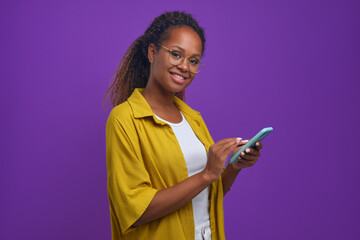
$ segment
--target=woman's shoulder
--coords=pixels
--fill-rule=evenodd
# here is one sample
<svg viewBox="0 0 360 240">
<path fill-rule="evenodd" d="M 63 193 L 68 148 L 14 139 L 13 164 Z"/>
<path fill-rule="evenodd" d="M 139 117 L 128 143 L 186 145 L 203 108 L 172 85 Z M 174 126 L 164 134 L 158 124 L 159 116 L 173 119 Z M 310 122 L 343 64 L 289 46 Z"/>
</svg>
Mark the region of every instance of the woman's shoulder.
<svg viewBox="0 0 360 240">
<path fill-rule="evenodd" d="M 108 118 L 108 122 L 111 121 L 123 122 L 127 122 L 133 119 L 133 112 L 131 107 L 127 100 L 124 102 L 114 107 L 109 114 Z"/>
</svg>

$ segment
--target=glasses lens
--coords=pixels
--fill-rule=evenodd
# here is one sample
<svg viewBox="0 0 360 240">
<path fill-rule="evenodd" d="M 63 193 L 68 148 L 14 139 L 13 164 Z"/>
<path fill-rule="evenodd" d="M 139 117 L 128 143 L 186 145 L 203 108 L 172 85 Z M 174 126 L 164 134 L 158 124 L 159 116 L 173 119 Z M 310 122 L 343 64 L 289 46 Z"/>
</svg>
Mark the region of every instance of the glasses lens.
<svg viewBox="0 0 360 240">
<path fill-rule="evenodd" d="M 190 62 L 190 66 L 189 70 L 194 73 L 198 73 L 203 69 L 204 65 L 202 62 L 198 61 L 198 63 L 196 64 L 191 64 Z"/>
<path fill-rule="evenodd" d="M 189 68 L 190 72 L 195 73 L 199 73 L 203 68 L 205 66 L 204 63 L 199 60 L 195 59 L 188 59 Z M 170 63 L 174 65 L 178 65 L 182 63 L 184 61 L 184 57 L 181 54 L 177 52 L 169 51 L 169 59 Z"/>
<path fill-rule="evenodd" d="M 169 50 L 169 59 L 171 64 L 175 65 L 179 65 L 182 61 L 183 57 L 180 53 L 176 52 L 170 52 Z"/>
</svg>

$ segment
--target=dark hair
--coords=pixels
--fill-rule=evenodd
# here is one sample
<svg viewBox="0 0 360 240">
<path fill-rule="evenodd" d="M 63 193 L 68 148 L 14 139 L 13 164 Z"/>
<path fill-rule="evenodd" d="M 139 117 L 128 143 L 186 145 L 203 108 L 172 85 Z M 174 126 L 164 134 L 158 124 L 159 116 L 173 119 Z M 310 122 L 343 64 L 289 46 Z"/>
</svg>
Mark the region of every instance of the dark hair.
<svg viewBox="0 0 360 240">
<path fill-rule="evenodd" d="M 171 28 L 185 26 L 192 28 L 199 36 L 202 43 L 202 54 L 205 49 L 205 41 L 204 30 L 198 24 L 198 23 L 191 15 L 184 12 L 174 11 L 172 12 L 166 12 L 155 18 L 148 28 L 146 30 L 143 35 L 137 38 L 131 45 L 121 60 L 119 65 L 116 70 L 114 80 L 106 92 L 104 99 L 109 97 L 112 105 L 114 107 L 127 100 L 127 98 L 131 95 L 135 88 L 145 88 L 146 84 L 147 84 L 150 72 L 150 64 L 148 58 L 148 48 L 151 43 L 154 43 L 158 50 L 159 46 L 157 44 L 165 40 L 169 37 L 168 33 Z M 180 99 L 185 100 L 185 90 L 176 94 Z"/>
</svg>

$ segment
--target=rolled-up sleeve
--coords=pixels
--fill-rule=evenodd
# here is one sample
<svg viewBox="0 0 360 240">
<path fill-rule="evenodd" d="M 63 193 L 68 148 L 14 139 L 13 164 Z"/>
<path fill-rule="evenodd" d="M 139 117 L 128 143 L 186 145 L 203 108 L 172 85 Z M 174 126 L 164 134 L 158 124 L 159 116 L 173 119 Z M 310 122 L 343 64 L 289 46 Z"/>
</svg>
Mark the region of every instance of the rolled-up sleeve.
<svg viewBox="0 0 360 240">
<path fill-rule="evenodd" d="M 119 225 L 120 231 L 124 234 L 134 229 L 132 226 L 143 213 L 149 205 L 157 191 L 151 184 L 149 175 L 146 169 L 140 152 L 135 152 L 134 144 L 138 144 L 137 136 L 129 128 L 128 130 L 114 114 L 110 114 L 106 126 L 106 145 L 107 179 L 108 195 L 110 207 L 111 218 Z"/>
</svg>

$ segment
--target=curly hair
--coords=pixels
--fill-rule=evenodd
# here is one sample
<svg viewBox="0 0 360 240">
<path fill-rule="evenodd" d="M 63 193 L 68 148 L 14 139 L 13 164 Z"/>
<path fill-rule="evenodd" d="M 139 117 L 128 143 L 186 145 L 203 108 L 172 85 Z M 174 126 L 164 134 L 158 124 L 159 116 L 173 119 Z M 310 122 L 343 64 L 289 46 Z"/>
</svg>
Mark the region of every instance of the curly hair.
<svg viewBox="0 0 360 240">
<path fill-rule="evenodd" d="M 114 80 L 106 92 L 104 99 L 109 98 L 112 106 L 114 107 L 127 100 L 127 98 L 131 95 L 135 88 L 145 88 L 150 74 L 150 64 L 148 58 L 148 48 L 151 43 L 154 43 L 158 52 L 160 46 L 156 45 L 169 38 L 169 30 L 172 28 L 186 26 L 192 28 L 200 37 L 202 44 L 202 54 L 205 49 L 205 40 L 204 29 L 198 25 L 198 22 L 189 14 L 184 12 L 174 11 L 172 12 L 166 12 L 155 18 L 148 28 L 146 30 L 143 35 L 137 38 L 131 45 L 121 60 L 119 66 L 118 66 L 114 75 Z M 177 93 L 175 95 L 185 102 L 185 89 L 181 92 Z"/>
</svg>

